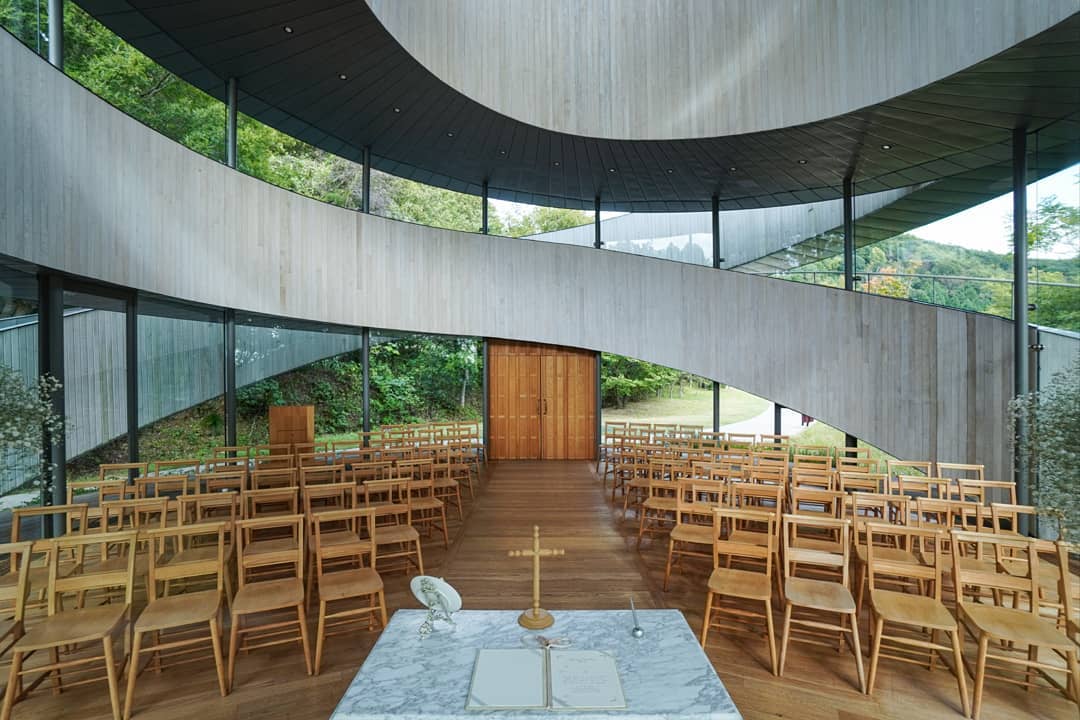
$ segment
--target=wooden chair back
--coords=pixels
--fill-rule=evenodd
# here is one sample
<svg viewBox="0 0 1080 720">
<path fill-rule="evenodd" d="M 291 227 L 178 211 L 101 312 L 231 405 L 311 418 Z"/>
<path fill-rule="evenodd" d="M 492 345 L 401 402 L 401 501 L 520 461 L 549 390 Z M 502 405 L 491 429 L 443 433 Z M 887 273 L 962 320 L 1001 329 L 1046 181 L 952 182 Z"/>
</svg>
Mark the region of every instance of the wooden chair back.
<svg viewBox="0 0 1080 720">
<path fill-rule="evenodd" d="M 238 521 L 236 535 L 238 546 L 236 554 L 238 567 L 239 586 L 242 588 L 249 583 L 252 573 L 268 570 L 275 570 L 276 579 L 282 577 L 293 577 L 302 583 L 304 575 L 303 566 L 305 550 L 303 539 L 305 518 L 302 514 L 287 515 L 247 519 Z M 280 536 L 289 534 L 296 542 L 266 549 L 262 551 L 245 553 L 243 549 L 264 535 Z"/>
<path fill-rule="evenodd" d="M 870 448 L 865 446 L 833 446 L 833 455 L 839 465 L 840 459 L 868 459 L 871 457 L 870 452 Z"/>
<path fill-rule="evenodd" d="M 88 505 L 84 503 L 73 503 L 62 505 L 24 507 L 11 509 L 11 517 L 10 540 L 13 544 L 25 540 L 40 540 L 45 537 L 45 532 L 29 533 L 22 523 L 30 519 L 39 519 L 44 523 L 57 516 L 63 516 L 66 534 L 73 535 L 83 534 L 87 527 Z M 27 537 L 34 534 L 37 537 Z"/>
<path fill-rule="evenodd" d="M 327 561 L 354 560 L 361 567 L 376 568 L 377 554 L 376 536 L 377 532 L 376 513 L 375 508 L 363 507 L 354 507 L 346 509 L 325 511 L 312 516 L 312 534 L 317 578 L 321 587 Z M 328 529 L 335 530 L 342 527 L 355 539 L 343 542 L 337 537 L 333 543 L 325 543 L 325 534 Z"/>
<path fill-rule="evenodd" d="M 976 588 L 983 592 L 987 590 L 1007 593 L 1013 597 L 1012 606 L 1014 610 L 1038 616 L 1040 608 L 1038 596 L 1039 588 L 1039 556 L 1033 539 L 1015 535 L 953 530 L 951 534 L 953 548 L 953 578 L 956 588 L 956 599 L 958 607 L 967 601 L 968 593 L 963 591 L 964 586 Z M 984 562 L 968 563 L 963 562 L 964 557 L 979 560 L 998 560 L 993 563 Z M 1000 559 L 1004 557 L 1011 559 L 1006 570 Z M 1016 598 L 1016 593 L 1027 597 L 1023 599 Z"/>
<path fill-rule="evenodd" d="M 838 456 L 835 461 L 835 468 L 837 472 L 858 473 L 870 474 L 877 471 L 877 461 L 869 457 L 848 457 Z"/>
<path fill-rule="evenodd" d="M 728 557 L 733 564 L 739 559 L 752 561 L 751 564 L 758 566 L 764 561 L 765 574 L 771 577 L 773 570 L 772 562 L 776 552 L 777 542 L 778 516 L 774 513 L 738 508 L 717 508 L 713 510 L 714 517 L 713 526 L 716 531 L 713 547 L 713 568 L 720 567 L 720 557 Z M 760 542 L 745 542 L 745 535 L 736 536 L 744 539 L 734 540 L 732 534 L 733 529 L 755 533 L 754 538 L 760 537 Z"/>
<path fill-rule="evenodd" d="M 102 503 L 102 527 L 109 532 L 132 530 L 146 530 L 165 527 L 167 523 L 169 507 L 169 500 L 165 498 L 149 498 L 143 499 L 112 501 Z"/>
<path fill-rule="evenodd" d="M 224 587 L 226 535 L 229 528 L 225 521 L 198 523 L 154 530 L 149 533 L 152 550 L 149 555 L 148 586 L 148 599 L 151 604 L 160 597 L 158 584 L 176 580 L 212 580 L 220 597 Z M 195 546 L 216 546 L 216 552 L 212 555 L 201 553 L 194 554 L 185 552 Z"/>
<path fill-rule="evenodd" d="M 958 483 L 954 493 L 957 499 L 976 502 L 988 506 L 994 503 L 1017 505 L 1017 489 L 1014 481 L 983 481 L 962 479 Z"/>
<path fill-rule="evenodd" d="M 916 476 L 920 474 L 926 477 L 931 477 L 935 476 L 933 462 L 928 460 L 908 460 L 886 459 L 886 473 L 890 480 L 894 479 L 901 475 Z"/>
<path fill-rule="evenodd" d="M 182 509 L 179 515 L 182 524 L 191 524 L 218 521 L 226 522 L 230 532 L 236 520 L 242 518 L 241 503 L 241 493 L 233 491 L 216 493 L 207 493 L 186 496 L 180 500 Z"/>
<path fill-rule="evenodd" d="M 392 475 L 393 463 L 389 461 L 368 461 L 370 462 L 353 463 L 350 470 L 346 470 L 346 477 L 360 485 L 370 481 L 386 479 Z"/>
<path fill-rule="evenodd" d="M 748 483 L 734 483 L 729 487 L 730 503 L 735 508 L 765 512 L 769 512 L 779 517 L 783 512 L 784 495 L 786 491 L 784 487 L 779 485 Z"/>
<path fill-rule="evenodd" d="M 804 489 L 835 490 L 835 477 L 833 471 L 824 468 L 803 466 L 793 468 L 791 475 L 791 490 Z"/>
<path fill-rule="evenodd" d="M 855 493 L 871 493 L 876 494 L 885 492 L 887 476 L 879 473 L 845 472 L 841 471 L 836 473 L 836 480 L 840 491 L 850 494 Z"/>
<path fill-rule="evenodd" d="M 148 469 L 148 463 L 136 462 L 138 463 L 121 463 L 103 464 L 99 465 L 99 470 L 98 483 L 105 483 L 110 481 L 127 483 L 134 480 L 135 478 L 147 475 Z"/>
<path fill-rule="evenodd" d="M 136 498 L 140 499 L 182 496 L 188 494 L 191 484 L 191 480 L 187 474 L 171 474 L 167 475 L 151 475 L 135 479 Z"/>
<path fill-rule="evenodd" d="M 290 466 L 286 467 L 269 468 L 261 467 L 252 471 L 250 475 L 250 488 L 254 490 L 299 487 L 298 472 L 296 468 Z"/>
<path fill-rule="evenodd" d="M 115 595 L 118 591 L 127 606 L 131 606 L 133 598 L 137 537 L 136 530 L 103 534 L 71 536 L 67 535 L 52 540 L 54 551 L 50 558 L 48 576 L 47 599 L 48 614 L 52 616 L 62 612 L 64 605 L 63 596 L 73 594 L 81 594 L 97 591 L 108 591 Z M 87 548 L 107 544 L 117 556 L 127 559 L 121 568 L 110 564 L 82 562 Z M 76 564 L 61 571 L 61 557 L 76 557 Z M 107 552 L 103 550 L 103 558 Z"/>
<path fill-rule="evenodd" d="M 304 510 L 305 515 L 311 520 L 315 514 L 333 510 L 343 510 L 357 506 L 357 488 L 355 483 L 344 483 L 311 486 L 306 489 L 303 496 Z"/>
<path fill-rule="evenodd" d="M 248 489 L 246 470 L 223 470 L 197 475 L 196 481 L 199 486 L 209 493 L 227 491 L 243 492 Z"/>
<path fill-rule="evenodd" d="M 831 470 L 833 466 L 831 453 L 832 449 L 826 446 L 797 445 L 794 448 L 791 460 L 793 470 L 802 467 Z"/>
<path fill-rule="evenodd" d="M 871 541 L 866 544 L 867 578 L 870 591 L 874 591 L 884 578 L 889 586 L 894 586 L 897 580 L 912 581 L 928 595 L 937 601 L 941 600 L 944 553 L 932 550 L 941 546 L 945 538 L 945 531 L 935 528 L 921 528 L 873 522 L 865 524 L 865 533 Z M 909 551 L 906 553 L 881 553 L 879 548 L 894 548 Z M 927 552 L 916 552 L 922 548 Z"/>
<path fill-rule="evenodd" d="M 843 517 L 845 508 L 845 494 L 839 491 L 821 489 L 806 487 L 792 488 L 791 495 L 791 514 L 800 515 L 811 515 L 838 519 Z"/>
<path fill-rule="evenodd" d="M 198 458 L 183 458 L 185 459 L 162 460 L 158 460 L 148 463 L 148 470 L 147 475 L 152 476 L 162 476 L 183 475 L 189 478 L 193 478 L 200 470 L 202 466 L 202 461 Z"/>
<path fill-rule="evenodd" d="M 291 516 L 299 512 L 298 488 L 276 488 L 264 490 L 249 490 L 241 493 L 242 513 L 244 519 L 255 519 L 268 516 L 283 515 Z"/>
<path fill-rule="evenodd" d="M 289 443 L 267 444 L 253 446 L 250 448 L 251 470 L 285 469 L 294 467 L 295 459 L 290 442 Z"/>
<path fill-rule="evenodd" d="M 29 579 L 34 543 L 27 541 L 0 544 L 0 557 L 6 556 L 9 558 L 6 581 L 0 583 L 0 613 L 16 630 L 16 638 L 21 635 L 30 585 Z M 46 543 L 46 562 L 51 561 L 52 548 L 50 543 Z"/>
<path fill-rule="evenodd" d="M 914 499 L 919 498 L 946 500 L 950 497 L 950 481 L 945 478 L 901 475 L 896 478 L 895 488 L 898 494 L 906 495 Z"/>
<path fill-rule="evenodd" d="M 783 542 L 784 576 L 795 577 L 797 569 L 805 569 L 839 575 L 839 582 L 845 587 L 850 587 L 849 579 L 850 553 L 850 520 L 797 514 L 784 514 L 783 519 Z M 829 544 L 828 549 L 818 544 L 807 547 L 800 546 L 800 540 L 808 535 L 814 538 L 829 536 L 835 541 Z"/>
<path fill-rule="evenodd" d="M 343 463 L 333 465 L 321 465 L 301 466 L 299 470 L 299 486 L 302 493 L 306 491 L 308 487 L 320 485 L 337 484 L 345 481 L 345 467 Z"/>
<path fill-rule="evenodd" d="M 939 477 L 951 480 L 955 482 L 962 480 L 973 480 L 984 481 L 984 464 L 955 463 L 949 463 L 937 462 L 937 472 Z"/>
<path fill-rule="evenodd" d="M 786 455 L 792 444 L 791 436 L 783 434 L 760 434 L 755 448 L 759 451 L 781 452 Z"/>
</svg>

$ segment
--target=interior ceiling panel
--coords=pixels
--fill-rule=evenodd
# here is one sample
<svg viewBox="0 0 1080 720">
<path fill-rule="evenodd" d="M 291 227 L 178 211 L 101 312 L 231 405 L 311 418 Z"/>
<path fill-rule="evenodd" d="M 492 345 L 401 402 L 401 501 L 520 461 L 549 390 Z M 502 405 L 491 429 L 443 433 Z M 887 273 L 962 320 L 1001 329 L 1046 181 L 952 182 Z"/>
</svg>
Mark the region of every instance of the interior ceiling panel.
<svg viewBox="0 0 1080 720">
<path fill-rule="evenodd" d="M 478 193 L 486 179 L 491 197 L 535 204 L 590 209 L 598 195 L 604 210 L 641 211 L 709 210 L 714 193 L 724 208 L 765 207 L 837 197 L 845 174 L 853 172 L 857 194 L 959 176 L 986 164 L 1000 171 L 1000 152 L 1014 127 L 1041 128 L 1080 111 L 1080 13 L 1010 49 L 954 75 L 878 105 L 814 123 L 759 133 L 695 140 L 625 141 L 565 135 L 510 119 L 462 95 L 429 72 L 391 36 L 365 2 L 353 0 L 296 0 L 271 4 L 254 0 L 78 0 L 78 4 L 130 43 L 179 76 L 223 101 L 228 77 L 238 78 L 240 112 L 328 151 L 356 161 L 369 146 L 374 169 L 469 193 Z"/>
</svg>

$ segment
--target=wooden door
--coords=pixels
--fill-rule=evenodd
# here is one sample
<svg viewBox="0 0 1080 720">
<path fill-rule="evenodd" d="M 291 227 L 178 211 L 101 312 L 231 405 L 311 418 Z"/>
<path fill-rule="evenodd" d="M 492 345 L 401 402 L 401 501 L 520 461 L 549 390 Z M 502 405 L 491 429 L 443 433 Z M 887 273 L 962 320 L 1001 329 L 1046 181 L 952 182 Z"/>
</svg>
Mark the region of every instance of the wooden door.
<svg viewBox="0 0 1080 720">
<path fill-rule="evenodd" d="M 490 459 L 537 459 L 541 457 L 540 416 L 542 405 L 540 394 L 541 358 L 538 351 L 528 353 L 516 348 L 495 348 L 489 344 L 489 436 L 491 444 Z"/>
<path fill-rule="evenodd" d="M 489 341 L 488 348 L 490 447 L 489 456 L 493 459 L 594 459 L 596 450 L 595 417 L 595 389 L 596 356 L 592 352 L 546 345 Z"/>
</svg>

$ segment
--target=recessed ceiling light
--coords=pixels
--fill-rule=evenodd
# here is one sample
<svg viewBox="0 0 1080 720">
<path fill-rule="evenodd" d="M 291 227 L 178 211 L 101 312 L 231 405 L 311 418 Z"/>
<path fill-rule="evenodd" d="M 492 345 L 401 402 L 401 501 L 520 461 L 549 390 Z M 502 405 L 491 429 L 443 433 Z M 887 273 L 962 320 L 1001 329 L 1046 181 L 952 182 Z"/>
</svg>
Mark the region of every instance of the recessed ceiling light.
<svg viewBox="0 0 1080 720">
<path fill-rule="evenodd" d="M 342 73 L 338 75 L 338 76 L 340 80 L 345 80 L 347 79 L 347 75 L 344 73 Z"/>
<path fill-rule="evenodd" d="M 446 133 L 448 138 L 449 136 L 450 138 L 454 137 L 454 133 L 453 131 L 449 131 Z"/>
<path fill-rule="evenodd" d="M 610 173 L 614 173 L 616 172 L 616 168 L 609 168 L 608 171 Z"/>
<path fill-rule="evenodd" d="M 674 172 L 674 170 L 670 168 L 666 169 L 666 171 L 667 174 L 673 174 Z"/>
<path fill-rule="evenodd" d="M 394 107 L 393 110 L 394 113 L 399 113 L 401 112 L 401 108 L 399 107 Z"/>
<path fill-rule="evenodd" d="M 888 144 L 882 144 L 880 148 L 884 150 L 888 150 L 892 149 L 892 145 Z"/>
<path fill-rule="evenodd" d="M 737 170 L 738 169 L 734 166 L 732 166 L 728 168 L 729 173 L 735 173 Z"/>
<path fill-rule="evenodd" d="M 500 150 L 499 153 L 500 156 L 505 156 L 507 155 L 507 151 L 505 150 Z"/>
<path fill-rule="evenodd" d="M 796 162 L 798 162 L 798 164 L 803 165 L 807 164 L 807 161 L 804 159 L 800 159 Z"/>
<path fill-rule="evenodd" d="M 554 167 L 558 167 L 561 165 L 560 161 L 554 161 L 553 164 Z"/>
<path fill-rule="evenodd" d="M 283 31 L 288 34 L 292 34 L 293 33 L 293 29 L 290 25 L 287 25 L 283 26 Z"/>
</svg>

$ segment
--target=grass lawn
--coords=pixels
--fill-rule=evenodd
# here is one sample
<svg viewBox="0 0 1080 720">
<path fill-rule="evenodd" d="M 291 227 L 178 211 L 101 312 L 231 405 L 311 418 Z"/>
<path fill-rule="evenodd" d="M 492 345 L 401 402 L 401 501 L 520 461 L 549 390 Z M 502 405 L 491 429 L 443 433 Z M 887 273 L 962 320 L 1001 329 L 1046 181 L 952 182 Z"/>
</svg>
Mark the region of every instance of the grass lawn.
<svg viewBox="0 0 1080 720">
<path fill-rule="evenodd" d="M 845 436 L 843 432 L 816 420 L 809 426 L 798 434 L 792 436 L 792 441 L 797 445 L 807 445 L 844 446 Z M 860 441 L 858 446 L 870 448 L 870 456 L 877 461 L 879 466 L 879 472 L 885 472 L 886 461 L 898 459 L 893 456 L 867 443 Z M 901 467 L 897 469 L 900 474 L 920 475 L 924 473 L 910 468 Z"/>
<path fill-rule="evenodd" d="M 712 389 L 689 387 L 683 389 L 682 396 L 653 398 L 639 402 L 628 403 L 624 408 L 603 408 L 603 421 L 624 421 L 658 423 L 679 423 L 712 427 Z M 770 402 L 730 387 L 720 390 L 720 425 L 741 421 L 757 416 L 769 408 Z"/>
</svg>

